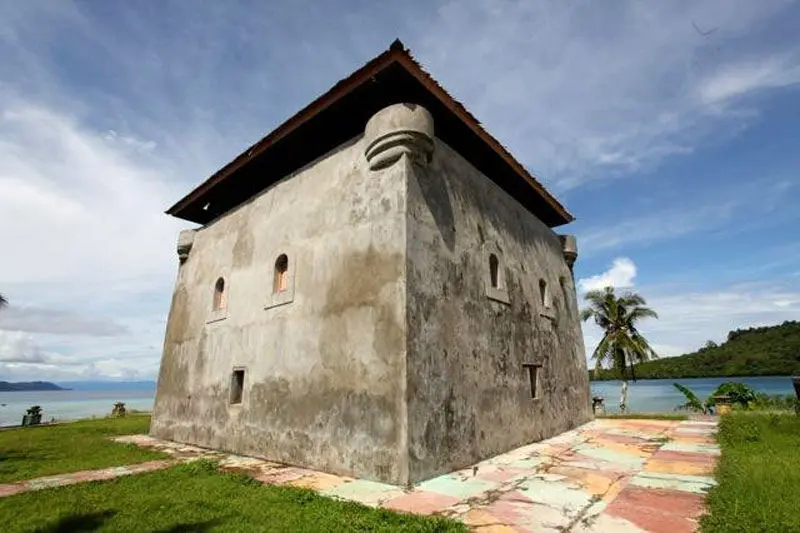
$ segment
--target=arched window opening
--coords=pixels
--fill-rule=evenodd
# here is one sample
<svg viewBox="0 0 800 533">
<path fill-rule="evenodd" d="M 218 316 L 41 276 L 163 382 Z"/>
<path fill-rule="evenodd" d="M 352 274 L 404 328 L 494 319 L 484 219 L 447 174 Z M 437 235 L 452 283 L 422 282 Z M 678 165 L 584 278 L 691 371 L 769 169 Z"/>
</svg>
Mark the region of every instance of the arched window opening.
<svg viewBox="0 0 800 533">
<path fill-rule="evenodd" d="M 288 288 L 288 258 L 286 254 L 282 254 L 276 259 L 275 266 L 274 286 L 273 291 L 277 293 L 286 291 Z"/>
<path fill-rule="evenodd" d="M 565 277 L 560 277 L 559 282 L 560 280 L 560 285 L 562 293 L 562 296 L 564 300 L 564 306 L 568 311 L 570 308 L 570 303 L 569 305 L 570 299 L 569 288 L 567 284 L 567 281 Z"/>
<path fill-rule="evenodd" d="M 214 289 L 213 310 L 220 310 L 226 308 L 226 302 L 225 283 L 224 279 L 221 277 L 216 281 Z"/>
<path fill-rule="evenodd" d="M 540 279 L 539 282 L 540 297 L 542 306 L 546 308 L 550 306 L 550 299 L 546 281 L 544 279 Z"/>
<path fill-rule="evenodd" d="M 489 258 L 490 278 L 491 288 L 498 288 L 499 282 L 499 271 L 498 273 L 499 266 L 498 257 L 494 254 L 490 254 Z"/>
</svg>

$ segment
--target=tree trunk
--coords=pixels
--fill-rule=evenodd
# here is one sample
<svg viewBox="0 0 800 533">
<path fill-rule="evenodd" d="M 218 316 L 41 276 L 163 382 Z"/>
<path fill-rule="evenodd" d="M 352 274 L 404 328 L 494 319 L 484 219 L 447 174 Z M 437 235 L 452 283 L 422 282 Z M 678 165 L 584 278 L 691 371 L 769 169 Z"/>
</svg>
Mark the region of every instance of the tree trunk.
<svg viewBox="0 0 800 533">
<path fill-rule="evenodd" d="M 628 382 L 627 379 L 623 379 L 621 387 L 620 396 L 620 409 L 621 413 L 626 413 L 627 411 Z"/>
</svg>

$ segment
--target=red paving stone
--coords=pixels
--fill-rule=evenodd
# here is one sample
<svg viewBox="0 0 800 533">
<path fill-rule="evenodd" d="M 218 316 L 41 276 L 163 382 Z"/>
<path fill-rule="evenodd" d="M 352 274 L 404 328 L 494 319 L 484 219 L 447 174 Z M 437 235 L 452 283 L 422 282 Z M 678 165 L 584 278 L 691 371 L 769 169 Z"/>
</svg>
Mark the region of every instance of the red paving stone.
<svg viewBox="0 0 800 533">
<path fill-rule="evenodd" d="M 20 481 L 8 484 L 0 484 L 0 497 L 9 496 L 20 493 L 47 488 L 72 485 L 85 482 L 110 480 L 122 476 L 154 471 L 164 469 L 176 463 L 169 460 L 157 460 L 138 464 L 95 470 L 75 472 Z"/>
<path fill-rule="evenodd" d="M 637 437 L 625 435 L 609 434 L 601 434 L 594 438 L 614 443 L 636 445 L 634 446 L 642 445 L 645 441 L 644 439 Z"/>
<path fill-rule="evenodd" d="M 716 456 L 708 453 L 688 452 L 661 450 L 657 450 L 651 457 L 652 459 L 662 461 L 672 461 L 689 462 L 714 465 L 716 462 Z"/>
<path fill-rule="evenodd" d="M 708 445 L 713 446 L 717 444 L 716 440 L 712 437 L 702 437 L 694 436 L 680 435 L 679 438 L 682 442 L 689 444 L 702 445 Z"/>
<path fill-rule="evenodd" d="M 439 512 L 460 502 L 460 499 L 431 492 L 417 491 L 419 492 L 411 492 L 385 502 L 382 507 L 395 510 L 408 512 L 425 515 Z"/>
<path fill-rule="evenodd" d="M 663 511 L 653 507 L 638 505 L 627 500 L 623 495 L 627 491 L 623 490 L 617 498 L 607 507 L 606 514 L 626 520 L 649 533 L 694 533 L 698 526 L 695 521 L 675 513 Z"/>
<path fill-rule="evenodd" d="M 704 511 L 704 496 L 699 494 L 681 491 L 627 487 L 617 497 L 614 503 L 629 505 L 670 513 L 687 518 L 698 518 Z"/>
<path fill-rule="evenodd" d="M 11 484 L 7 484 L 5 485 L 0 485 L 0 497 L 4 497 L 14 495 L 20 493 L 30 490 L 23 485 Z"/>
<path fill-rule="evenodd" d="M 520 491 L 516 490 L 512 490 L 499 496 L 497 500 L 484 508 L 486 512 L 497 518 L 500 523 L 507 524 L 515 524 L 534 506 L 534 502 L 528 498 Z"/>
</svg>

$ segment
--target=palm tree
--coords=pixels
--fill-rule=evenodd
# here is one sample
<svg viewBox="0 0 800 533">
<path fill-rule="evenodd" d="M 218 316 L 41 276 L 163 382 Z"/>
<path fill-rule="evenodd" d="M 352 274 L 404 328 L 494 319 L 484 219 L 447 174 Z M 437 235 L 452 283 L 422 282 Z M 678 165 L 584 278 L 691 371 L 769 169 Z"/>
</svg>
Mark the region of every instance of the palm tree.
<svg viewBox="0 0 800 533">
<path fill-rule="evenodd" d="M 593 317 L 596 324 L 605 331 L 603 337 L 591 356 L 596 362 L 595 374 L 606 364 L 612 368 L 622 382 L 620 401 L 620 408 L 623 413 L 627 410 L 627 401 L 628 379 L 635 381 L 635 364 L 658 357 L 656 353 L 637 329 L 637 323 L 644 318 L 657 318 L 657 313 L 648 307 L 644 298 L 637 294 L 630 292 L 617 296 L 612 286 L 601 290 L 594 290 L 587 293 L 584 298 L 589 302 L 589 307 L 581 311 L 581 318 L 584 322 Z"/>
<path fill-rule="evenodd" d="M 8 301 L 6 297 L 4 295 L 0 294 L 0 309 L 7 306 L 8 305 Z"/>
</svg>

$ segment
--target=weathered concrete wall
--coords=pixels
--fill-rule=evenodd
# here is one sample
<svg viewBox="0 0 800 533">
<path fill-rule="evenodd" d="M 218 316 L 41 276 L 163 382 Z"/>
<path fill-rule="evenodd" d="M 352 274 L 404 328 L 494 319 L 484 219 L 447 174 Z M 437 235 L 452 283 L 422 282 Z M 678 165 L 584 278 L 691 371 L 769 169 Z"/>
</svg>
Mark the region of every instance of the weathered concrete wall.
<svg viewBox="0 0 800 533">
<path fill-rule="evenodd" d="M 180 267 L 167 329 L 151 432 L 158 437 L 349 475 L 404 485 L 471 464 L 481 459 L 569 429 L 590 419 L 588 376 L 573 284 L 558 236 L 440 140 L 434 140 L 433 117 L 417 105 L 396 105 L 377 113 L 366 126 L 364 136 L 336 150 L 199 231 L 181 233 L 178 245 Z M 273 295 L 274 263 L 282 253 L 289 256 L 288 291 Z M 233 370 L 245 369 L 243 402 L 229 404 Z M 212 311 L 214 287 L 219 276 L 225 279 L 227 305 L 224 311 Z M 540 365 L 536 398 L 531 397 L 531 379 L 525 365 Z M 499 258 L 497 287 L 490 286 L 489 254 Z M 543 306 L 539 281 L 546 281 L 549 293 Z"/>
<path fill-rule="evenodd" d="M 179 270 L 167 329 L 151 432 L 158 437 L 344 474 L 402 484 L 407 480 L 405 380 L 405 252 L 406 242 L 405 167 L 400 165 L 380 172 L 370 171 L 364 156 L 364 139 L 358 139 L 284 180 L 246 204 L 196 232 L 189 250 L 186 235 L 179 244 L 185 261 Z M 289 282 L 294 295 L 272 297 L 275 258 L 284 253 L 289 256 Z M 241 405 L 229 405 L 232 370 L 245 368 L 244 396 Z M 227 298 L 226 312 L 211 312 L 215 281 L 224 276 Z"/>
<path fill-rule="evenodd" d="M 408 326 L 407 371 L 409 478 L 414 482 L 465 466 L 521 445 L 558 434 L 591 419 L 587 370 L 574 288 L 558 236 L 449 147 L 437 139 L 433 163 L 426 168 L 416 167 L 408 182 L 407 315 Z M 495 253 L 500 259 L 500 288 L 488 291 L 488 253 Z M 538 399 L 533 399 L 527 363 L 540 365 Z M 552 304 L 547 310 L 540 301 L 540 278 L 546 281 Z"/>
</svg>

